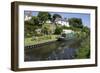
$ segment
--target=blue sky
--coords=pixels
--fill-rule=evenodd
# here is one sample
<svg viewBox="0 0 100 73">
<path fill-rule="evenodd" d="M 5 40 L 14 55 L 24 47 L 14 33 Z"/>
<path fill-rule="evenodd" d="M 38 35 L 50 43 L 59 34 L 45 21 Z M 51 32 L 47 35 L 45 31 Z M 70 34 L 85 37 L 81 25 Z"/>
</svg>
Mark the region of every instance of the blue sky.
<svg viewBox="0 0 100 73">
<path fill-rule="evenodd" d="M 58 14 L 62 16 L 62 18 L 81 18 L 83 23 L 83 25 L 90 27 L 90 14 L 80 13 L 73 13 L 61 12 L 49 12 L 51 15 L 56 14 Z M 31 16 L 37 16 L 38 15 L 38 11 L 25 11 L 25 14 L 28 14 L 29 12 L 33 15 Z"/>
</svg>

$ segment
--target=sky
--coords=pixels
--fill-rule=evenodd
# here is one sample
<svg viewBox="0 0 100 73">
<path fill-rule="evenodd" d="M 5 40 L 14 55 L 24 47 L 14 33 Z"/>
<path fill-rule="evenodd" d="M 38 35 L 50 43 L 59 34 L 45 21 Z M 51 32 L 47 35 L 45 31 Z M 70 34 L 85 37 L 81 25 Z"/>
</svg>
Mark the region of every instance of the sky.
<svg viewBox="0 0 100 73">
<path fill-rule="evenodd" d="M 90 27 L 90 14 L 82 13 L 74 13 L 62 12 L 49 12 L 51 15 L 56 14 L 58 14 L 62 16 L 62 18 L 81 18 L 84 26 Z M 39 12 L 37 11 L 24 11 L 25 16 L 26 15 L 30 13 L 33 15 L 31 16 L 37 16 Z"/>
</svg>

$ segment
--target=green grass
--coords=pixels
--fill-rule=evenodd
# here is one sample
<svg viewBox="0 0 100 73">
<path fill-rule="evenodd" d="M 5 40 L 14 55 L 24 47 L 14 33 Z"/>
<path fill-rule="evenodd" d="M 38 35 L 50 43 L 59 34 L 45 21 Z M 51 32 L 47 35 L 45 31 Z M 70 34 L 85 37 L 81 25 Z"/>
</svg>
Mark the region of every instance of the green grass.
<svg viewBox="0 0 100 73">
<path fill-rule="evenodd" d="M 53 41 L 57 40 L 57 36 L 59 35 L 46 35 L 38 37 L 31 38 L 33 37 L 29 38 L 25 38 L 24 41 L 24 45 L 26 46 L 30 45 L 34 45 L 47 42 Z"/>
</svg>

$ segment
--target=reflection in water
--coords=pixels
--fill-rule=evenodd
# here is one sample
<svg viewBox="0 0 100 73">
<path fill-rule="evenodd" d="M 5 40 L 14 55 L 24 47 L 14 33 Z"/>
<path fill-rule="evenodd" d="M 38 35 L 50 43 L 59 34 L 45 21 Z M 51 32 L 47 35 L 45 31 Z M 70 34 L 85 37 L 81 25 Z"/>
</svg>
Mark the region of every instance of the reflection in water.
<svg viewBox="0 0 100 73">
<path fill-rule="evenodd" d="M 75 57 L 76 50 L 79 45 L 78 43 L 80 43 L 75 41 L 77 40 L 69 40 L 71 41 L 68 41 L 64 42 L 66 41 L 60 42 L 62 41 L 56 41 L 52 43 L 43 45 L 43 46 L 35 48 L 25 48 L 25 53 L 24 51 L 25 55 L 24 60 L 27 61 L 35 61 L 50 60 L 57 60 L 70 59 L 74 59 Z"/>
</svg>

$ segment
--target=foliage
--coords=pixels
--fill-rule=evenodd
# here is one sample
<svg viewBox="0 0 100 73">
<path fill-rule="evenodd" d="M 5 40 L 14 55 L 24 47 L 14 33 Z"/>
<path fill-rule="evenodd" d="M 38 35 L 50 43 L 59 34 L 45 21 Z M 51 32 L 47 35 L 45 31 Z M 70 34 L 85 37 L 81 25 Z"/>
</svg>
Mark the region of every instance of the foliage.
<svg viewBox="0 0 100 73">
<path fill-rule="evenodd" d="M 83 25 L 82 20 L 81 18 L 70 18 L 69 21 L 69 25 L 74 26 L 72 27 L 82 28 L 83 27 L 82 23 Z"/>
<path fill-rule="evenodd" d="M 56 18 L 62 18 L 61 15 L 57 14 L 54 14 L 52 18 L 53 23 L 54 22 Z"/>
<path fill-rule="evenodd" d="M 24 30 L 25 32 L 24 33 L 25 37 L 30 37 L 31 35 L 31 31 L 33 30 L 32 26 L 33 27 L 31 23 L 29 21 L 25 21 L 24 23 L 25 25 L 24 26 Z"/>
<path fill-rule="evenodd" d="M 81 30 L 81 31 L 76 32 L 76 39 L 79 40 L 80 40 L 80 45 L 78 49 L 77 48 L 76 56 L 75 57 L 79 59 L 88 58 L 90 57 L 90 29 L 87 27 L 83 27 Z"/>
<path fill-rule="evenodd" d="M 61 34 L 63 30 L 62 27 L 57 26 L 55 30 L 55 33 L 53 33 L 58 35 Z"/>
<path fill-rule="evenodd" d="M 90 43 L 89 36 L 87 39 L 83 40 L 80 47 L 79 48 L 78 50 L 77 48 L 76 58 L 80 59 L 85 58 L 89 58 L 90 56 Z"/>
<path fill-rule="evenodd" d="M 39 18 L 39 22 L 40 24 L 44 24 L 47 20 L 51 20 L 51 14 L 48 12 L 39 12 L 37 17 Z"/>
<path fill-rule="evenodd" d="M 39 18 L 35 16 L 32 16 L 31 20 L 29 22 L 33 25 L 38 25 L 39 27 Z"/>
<path fill-rule="evenodd" d="M 90 28 L 89 28 L 85 26 L 82 28 L 82 32 L 86 32 L 88 34 L 86 35 L 90 35 Z"/>
<path fill-rule="evenodd" d="M 52 27 L 51 26 L 53 25 L 48 24 L 44 24 L 42 27 L 42 33 L 43 33 L 47 35 L 52 33 Z"/>
</svg>

